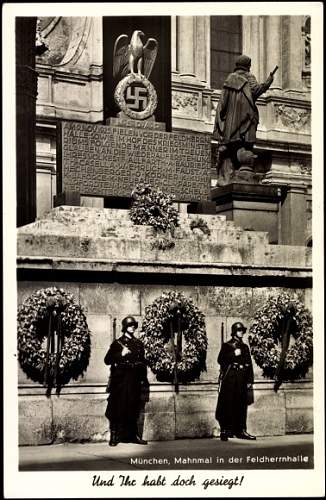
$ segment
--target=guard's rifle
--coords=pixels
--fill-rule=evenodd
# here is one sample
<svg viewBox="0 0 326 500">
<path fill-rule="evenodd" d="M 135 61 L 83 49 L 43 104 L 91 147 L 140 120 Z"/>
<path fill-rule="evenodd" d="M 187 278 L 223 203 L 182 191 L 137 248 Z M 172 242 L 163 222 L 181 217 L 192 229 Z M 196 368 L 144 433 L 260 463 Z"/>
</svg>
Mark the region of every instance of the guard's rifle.
<svg viewBox="0 0 326 500">
<path fill-rule="evenodd" d="M 116 318 L 113 319 L 112 328 L 112 333 L 113 341 L 117 340 L 116 339 Z M 110 393 L 111 379 L 111 367 L 110 369 L 110 373 L 109 375 L 107 384 L 106 389 L 106 393 Z"/>
</svg>

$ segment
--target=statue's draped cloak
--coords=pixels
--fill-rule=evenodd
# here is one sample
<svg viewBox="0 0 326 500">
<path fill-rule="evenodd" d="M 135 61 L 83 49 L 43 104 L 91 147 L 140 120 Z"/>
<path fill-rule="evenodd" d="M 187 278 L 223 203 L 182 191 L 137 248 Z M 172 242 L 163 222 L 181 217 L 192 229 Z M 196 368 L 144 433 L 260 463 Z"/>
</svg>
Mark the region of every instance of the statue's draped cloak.
<svg viewBox="0 0 326 500">
<path fill-rule="evenodd" d="M 238 70 L 228 76 L 224 84 L 220 99 L 218 104 L 215 121 L 214 134 L 215 138 L 222 144 L 239 141 L 249 143 L 254 143 L 256 139 L 256 132 L 259 120 L 259 115 L 258 110 L 255 104 L 256 99 L 268 88 L 266 84 L 258 84 L 256 78 L 250 73 L 242 70 Z"/>
</svg>

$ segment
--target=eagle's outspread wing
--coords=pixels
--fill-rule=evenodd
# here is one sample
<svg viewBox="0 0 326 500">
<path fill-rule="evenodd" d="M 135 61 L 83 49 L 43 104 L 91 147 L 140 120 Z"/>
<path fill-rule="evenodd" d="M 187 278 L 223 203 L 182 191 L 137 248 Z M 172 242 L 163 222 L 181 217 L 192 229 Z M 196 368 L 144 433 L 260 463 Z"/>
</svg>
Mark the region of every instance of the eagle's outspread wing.
<svg viewBox="0 0 326 500">
<path fill-rule="evenodd" d="M 144 76 L 148 79 L 150 75 L 157 55 L 158 49 L 158 44 L 157 40 L 153 38 L 149 38 L 143 50 L 144 54 Z"/>
<path fill-rule="evenodd" d="M 121 34 L 116 40 L 114 45 L 113 54 L 113 76 L 115 79 L 118 75 L 122 79 L 128 72 L 128 63 L 129 51 L 128 36 L 125 34 Z"/>
</svg>

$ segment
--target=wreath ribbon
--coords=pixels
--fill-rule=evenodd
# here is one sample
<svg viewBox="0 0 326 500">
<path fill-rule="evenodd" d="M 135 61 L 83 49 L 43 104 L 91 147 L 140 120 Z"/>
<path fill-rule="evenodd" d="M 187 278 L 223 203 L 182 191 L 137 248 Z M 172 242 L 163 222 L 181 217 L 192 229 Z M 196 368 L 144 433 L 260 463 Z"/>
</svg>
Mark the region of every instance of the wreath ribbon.
<svg viewBox="0 0 326 500">
<path fill-rule="evenodd" d="M 53 310 L 49 315 L 46 354 L 45 363 L 44 378 L 43 385 L 48 388 L 45 395 L 50 396 L 52 387 L 55 386 L 56 388 L 56 393 L 59 394 L 61 389 L 60 378 L 59 365 L 64 339 L 62 326 L 61 313 L 58 314 L 56 323 L 57 329 L 55 329 L 55 320 L 56 314 Z M 49 376 L 50 368 L 51 354 L 55 354 L 55 359 L 54 372 L 53 379 Z M 55 342 L 55 333 L 57 333 L 57 342 Z"/>
<path fill-rule="evenodd" d="M 277 392 L 281 385 L 283 381 L 282 373 L 285 361 L 289 346 L 290 340 L 291 330 L 291 326 L 293 321 L 291 315 L 287 314 L 283 317 L 282 325 L 281 352 L 280 357 L 276 371 L 275 376 L 274 391 Z"/>
<path fill-rule="evenodd" d="M 170 319 L 170 339 L 172 346 L 172 353 L 174 360 L 174 377 L 173 382 L 175 389 L 176 394 L 179 392 L 178 369 L 178 363 L 181 359 L 182 355 L 182 339 L 181 322 L 180 311 L 178 310 L 176 311 L 177 321 L 177 340 L 176 345 L 174 341 L 175 335 L 173 324 L 173 318 Z"/>
</svg>

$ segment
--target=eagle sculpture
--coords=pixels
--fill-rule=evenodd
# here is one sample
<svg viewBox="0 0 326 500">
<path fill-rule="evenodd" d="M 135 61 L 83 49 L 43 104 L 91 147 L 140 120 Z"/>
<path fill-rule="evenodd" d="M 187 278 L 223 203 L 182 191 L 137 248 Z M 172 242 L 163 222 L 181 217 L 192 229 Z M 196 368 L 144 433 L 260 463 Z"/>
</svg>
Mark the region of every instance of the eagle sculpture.
<svg viewBox="0 0 326 500">
<path fill-rule="evenodd" d="M 142 39 L 145 35 L 141 30 L 135 30 L 131 37 L 130 43 L 128 43 L 128 36 L 125 34 L 120 35 L 115 41 L 113 55 L 113 77 L 116 78 L 118 77 L 122 79 L 129 73 L 142 75 L 149 79 L 157 54 L 158 48 L 158 42 L 153 38 L 149 38 L 144 46 Z"/>
</svg>

